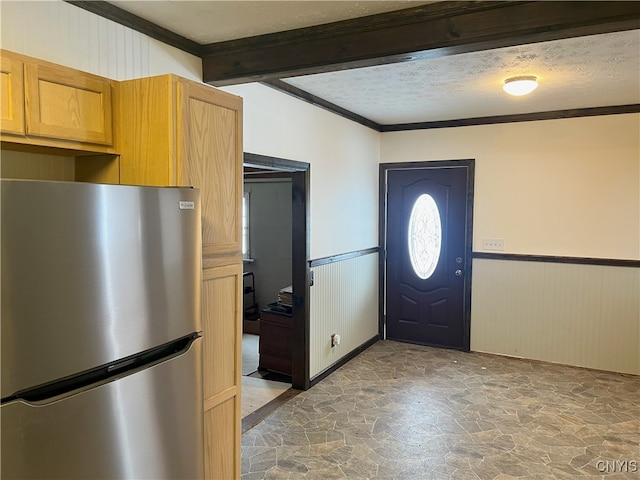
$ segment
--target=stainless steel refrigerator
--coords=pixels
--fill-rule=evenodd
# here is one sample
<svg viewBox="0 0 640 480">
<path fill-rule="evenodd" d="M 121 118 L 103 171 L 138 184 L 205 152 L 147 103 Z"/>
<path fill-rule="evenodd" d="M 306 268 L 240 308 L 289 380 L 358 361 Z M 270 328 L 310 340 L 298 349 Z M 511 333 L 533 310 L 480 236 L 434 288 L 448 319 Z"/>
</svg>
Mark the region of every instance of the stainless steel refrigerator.
<svg viewBox="0 0 640 480">
<path fill-rule="evenodd" d="M 1 478 L 80 479 L 195 479 L 203 477 L 203 436 L 200 297 L 201 243 L 199 191 L 191 188 L 166 188 L 35 181 L 1 180 L 1 202 L 1 460 Z"/>
</svg>

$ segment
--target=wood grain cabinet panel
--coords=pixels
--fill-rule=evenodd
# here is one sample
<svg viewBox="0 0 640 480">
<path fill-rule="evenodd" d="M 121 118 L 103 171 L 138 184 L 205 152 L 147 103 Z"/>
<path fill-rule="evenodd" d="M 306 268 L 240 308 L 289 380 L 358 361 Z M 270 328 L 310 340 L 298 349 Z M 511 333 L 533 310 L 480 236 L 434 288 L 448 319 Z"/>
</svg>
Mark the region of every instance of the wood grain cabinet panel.
<svg viewBox="0 0 640 480">
<path fill-rule="evenodd" d="M 189 83 L 179 83 L 178 94 L 181 107 L 179 111 L 179 123 L 181 135 L 179 142 L 183 159 L 182 182 L 201 188 L 207 184 L 215 183 L 216 188 L 205 188 L 206 194 L 202 197 L 203 211 L 208 212 L 203 217 L 203 254 L 214 255 L 241 252 L 241 229 L 239 224 L 241 217 L 242 163 L 238 161 L 239 156 L 238 127 L 238 110 L 235 98 L 229 98 L 221 92 L 204 85 Z M 205 161 L 213 155 L 217 158 L 215 162 Z"/>
<path fill-rule="evenodd" d="M 175 144 L 176 131 L 175 94 L 175 79 L 169 75 L 120 82 L 119 86 L 120 100 L 117 111 L 119 128 L 120 162 L 120 177 L 122 183 L 159 186 L 178 185 L 177 173 L 178 156 Z"/>
<path fill-rule="evenodd" d="M 205 399 L 218 395 L 230 387 L 236 386 L 238 373 L 241 372 L 240 357 L 235 354 L 241 351 L 241 339 L 237 338 L 236 325 L 228 320 L 239 316 L 242 301 L 238 294 L 241 292 L 240 282 L 242 277 L 242 270 L 236 265 L 230 265 L 223 267 L 205 269 L 203 273 L 203 287 L 202 291 L 203 305 L 208 305 L 203 315 L 203 329 L 206 333 L 203 346 L 204 364 L 213 366 L 215 374 L 205 375 L 203 388 Z"/>
<path fill-rule="evenodd" d="M 242 102 L 240 98 L 208 86 L 169 75 L 120 82 L 119 87 L 119 104 L 117 115 L 119 119 L 120 173 L 121 182 L 130 184 L 195 186 L 201 192 L 203 251 L 202 316 L 204 345 L 203 362 L 204 389 L 205 471 L 208 479 L 240 479 L 241 400 L 242 276 L 241 241 L 242 175 Z"/>
<path fill-rule="evenodd" d="M 234 418 L 238 415 L 236 401 L 230 399 L 205 412 L 204 418 L 205 442 L 205 478 L 213 480 L 240 479 L 240 475 L 234 457 L 240 454 L 235 443 L 227 440 L 234 437 L 236 429 Z"/>
<path fill-rule="evenodd" d="M 0 50 L 1 65 L 0 88 L 0 102 L 1 138 L 3 147 L 38 152 L 55 149 L 60 154 L 76 155 L 115 154 L 113 102 L 117 94 L 118 82 L 106 78 L 5 50 Z M 107 181 L 113 181 L 113 175 Z"/>
<path fill-rule="evenodd" d="M 2 132 L 11 134 L 24 135 L 25 131 L 24 118 L 24 100 L 23 63 L 19 60 L 11 57 L 3 53 L 1 58 L 0 87 L 0 114 L 1 128 Z"/>
<path fill-rule="evenodd" d="M 51 65 L 25 64 L 26 135 L 47 137 L 107 145 L 113 145 L 111 89 L 111 80 L 86 73 L 79 74 L 76 70 Z"/>
</svg>

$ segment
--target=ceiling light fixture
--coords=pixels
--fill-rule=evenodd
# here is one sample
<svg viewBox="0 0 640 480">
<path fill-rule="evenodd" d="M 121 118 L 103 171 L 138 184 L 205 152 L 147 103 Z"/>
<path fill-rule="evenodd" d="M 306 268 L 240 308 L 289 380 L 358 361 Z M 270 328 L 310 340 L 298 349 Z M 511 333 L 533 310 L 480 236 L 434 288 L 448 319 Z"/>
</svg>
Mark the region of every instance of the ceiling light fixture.
<svg viewBox="0 0 640 480">
<path fill-rule="evenodd" d="M 518 76 L 507 78 L 504 82 L 503 88 L 508 94 L 516 96 L 520 96 L 525 95 L 530 93 L 537 88 L 538 84 L 536 76 L 524 75 L 526 76 Z"/>
</svg>

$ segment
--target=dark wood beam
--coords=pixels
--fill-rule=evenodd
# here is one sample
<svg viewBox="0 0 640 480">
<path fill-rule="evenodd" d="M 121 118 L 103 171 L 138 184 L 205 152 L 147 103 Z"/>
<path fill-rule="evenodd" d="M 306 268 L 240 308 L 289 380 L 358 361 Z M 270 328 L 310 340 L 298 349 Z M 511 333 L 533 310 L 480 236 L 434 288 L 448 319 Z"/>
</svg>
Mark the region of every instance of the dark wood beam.
<svg viewBox="0 0 640 480">
<path fill-rule="evenodd" d="M 449 55 L 566 38 L 640 28 L 640 2 L 628 1 L 539 1 L 535 2 L 505 1 L 443 1 L 393 12 L 283 32 L 206 45 L 203 50 L 203 80 L 207 83 L 219 86 L 255 81 L 267 81 L 280 78 Z"/>
</svg>

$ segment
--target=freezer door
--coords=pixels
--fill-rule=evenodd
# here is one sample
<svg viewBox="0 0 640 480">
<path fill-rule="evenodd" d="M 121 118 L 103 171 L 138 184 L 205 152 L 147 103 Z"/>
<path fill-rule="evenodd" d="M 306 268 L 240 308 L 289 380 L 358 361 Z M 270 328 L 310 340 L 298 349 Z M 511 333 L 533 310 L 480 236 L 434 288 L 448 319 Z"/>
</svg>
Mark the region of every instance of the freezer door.
<svg viewBox="0 0 640 480">
<path fill-rule="evenodd" d="M 121 480 L 140 479 L 203 479 L 203 422 L 201 377 L 201 339 L 197 339 L 188 351 L 182 355 L 99 387 L 44 405 L 31 405 L 21 402 L 14 402 L 1 406 L 2 432 L 1 466 L 3 479 L 98 479 Z"/>
<path fill-rule="evenodd" d="M 201 237 L 199 191 L 191 188 L 169 188 L 10 180 L 2 180 L 1 189 L 1 321 L 2 399 L 21 390 L 66 377 L 134 354 L 201 330 L 200 319 Z"/>
</svg>

